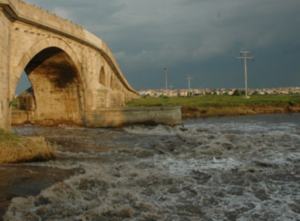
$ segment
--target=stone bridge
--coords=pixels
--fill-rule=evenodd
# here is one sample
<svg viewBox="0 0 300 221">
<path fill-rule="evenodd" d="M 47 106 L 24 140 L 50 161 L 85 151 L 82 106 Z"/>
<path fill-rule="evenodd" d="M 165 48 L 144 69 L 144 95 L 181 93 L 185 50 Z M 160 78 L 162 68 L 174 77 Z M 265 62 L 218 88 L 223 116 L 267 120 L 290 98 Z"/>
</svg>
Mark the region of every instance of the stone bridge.
<svg viewBox="0 0 300 221">
<path fill-rule="evenodd" d="M 111 51 L 103 41 L 83 28 L 69 21 L 20 0 L 0 0 L 0 100 L 0 128 L 8 129 L 11 124 L 11 103 L 15 96 L 16 87 L 22 74 L 26 73 L 32 85 L 33 90 L 35 107 L 31 114 L 31 120 L 37 123 L 47 122 L 52 124 L 69 123 L 84 125 L 90 118 L 106 108 L 116 108 L 121 107 L 130 99 L 137 97 L 137 93 L 128 83 L 118 65 Z"/>
</svg>

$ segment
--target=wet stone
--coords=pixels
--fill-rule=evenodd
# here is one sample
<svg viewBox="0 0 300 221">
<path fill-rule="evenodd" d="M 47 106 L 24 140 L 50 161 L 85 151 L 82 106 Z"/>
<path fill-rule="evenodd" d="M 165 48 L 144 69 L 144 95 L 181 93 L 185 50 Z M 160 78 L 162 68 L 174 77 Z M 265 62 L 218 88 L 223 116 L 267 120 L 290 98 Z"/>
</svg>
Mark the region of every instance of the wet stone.
<svg viewBox="0 0 300 221">
<path fill-rule="evenodd" d="M 143 213 L 141 217 L 141 221 L 154 221 L 163 220 L 162 217 L 163 216 L 158 215 L 160 214 L 152 213 Z"/>
<path fill-rule="evenodd" d="M 179 215 L 195 215 L 195 214 L 199 216 L 202 216 L 200 215 L 204 214 L 200 206 L 201 205 L 194 205 L 189 204 L 185 205 L 177 205 L 176 208 L 176 213 Z"/>
<path fill-rule="evenodd" d="M 197 180 L 198 183 L 200 184 L 204 184 L 208 182 L 210 180 L 211 176 L 211 175 L 208 174 L 197 170 L 193 170 L 191 174 L 194 179 Z"/>
<path fill-rule="evenodd" d="M 39 221 L 39 217 L 38 216 L 34 214 L 29 212 L 30 213 L 25 214 L 26 221 Z"/>
<path fill-rule="evenodd" d="M 36 205 L 34 206 L 40 206 L 49 204 L 51 202 L 48 198 L 41 196 L 39 197 L 38 197 L 34 204 Z"/>
<path fill-rule="evenodd" d="M 243 195 L 244 191 L 244 188 L 239 186 L 233 186 L 229 188 L 228 187 L 227 193 L 232 195 L 236 195 L 238 196 Z"/>
<path fill-rule="evenodd" d="M 273 213 L 266 211 L 267 212 L 255 213 L 251 216 L 252 221 L 253 220 L 264 221 L 266 220 L 267 221 L 276 220 L 278 217 L 278 215 L 276 215 Z"/>
<path fill-rule="evenodd" d="M 182 191 L 178 188 L 179 187 L 173 186 L 172 187 L 168 189 L 168 193 L 175 194 L 179 193 Z"/>
<path fill-rule="evenodd" d="M 226 173 L 221 175 L 222 181 L 223 184 L 232 185 L 245 186 L 247 182 L 245 175 L 243 172 L 236 172 L 238 173 L 232 172 L 234 173 Z"/>
<path fill-rule="evenodd" d="M 296 203 L 289 204 L 290 209 L 294 212 L 298 214 L 300 214 L 300 202 L 294 202 Z"/>
<path fill-rule="evenodd" d="M 142 192 L 142 194 L 143 194 L 147 196 L 151 196 L 155 194 L 155 192 L 152 188 L 148 187 L 149 188 L 145 188 Z"/>
<path fill-rule="evenodd" d="M 46 218 L 49 214 L 48 215 L 49 211 L 48 208 L 44 207 L 39 207 L 41 208 L 37 209 L 36 214 L 42 218 Z"/>
<path fill-rule="evenodd" d="M 224 198 L 226 196 L 225 192 L 221 191 L 218 191 L 217 193 L 216 191 L 214 195 L 219 198 Z"/>
<path fill-rule="evenodd" d="M 127 219 L 132 217 L 134 213 L 134 211 L 133 209 L 128 207 L 129 208 L 125 208 L 118 210 L 110 210 L 102 213 L 102 218 L 109 218 L 109 220 L 122 220 Z"/>
<path fill-rule="evenodd" d="M 202 205 L 206 205 L 215 206 L 219 204 L 219 200 L 214 197 L 210 196 L 207 196 L 203 197 L 202 201 Z"/>
<path fill-rule="evenodd" d="M 103 192 L 107 191 L 108 187 L 109 189 L 109 184 L 104 181 L 94 180 L 93 180 L 84 179 L 80 181 L 79 186 L 78 186 L 80 190 L 91 190 L 96 188 L 101 191 Z"/>
<path fill-rule="evenodd" d="M 298 176 L 295 174 L 291 174 L 286 171 L 285 173 L 281 172 L 283 173 L 275 173 L 271 176 L 271 180 L 272 179 L 276 181 L 292 182 L 300 182 L 300 176 Z"/>
<path fill-rule="evenodd" d="M 261 188 L 257 187 L 259 188 L 255 187 L 257 188 L 253 188 L 253 192 L 256 198 L 261 199 L 259 200 L 264 201 L 270 199 L 270 197 L 268 193 L 267 193 L 265 189 Z"/>
<path fill-rule="evenodd" d="M 255 160 L 257 161 L 254 161 L 255 165 L 259 167 L 269 168 L 267 167 L 271 168 L 274 167 L 278 167 L 278 166 L 269 162 L 259 160 Z"/>
<path fill-rule="evenodd" d="M 236 221 L 239 214 L 235 211 L 225 211 L 225 215 L 228 221 Z"/>
<path fill-rule="evenodd" d="M 187 187 L 183 187 L 182 189 L 185 193 L 185 197 L 190 198 L 192 198 L 197 197 L 198 193 L 194 188 L 190 186 L 185 186 Z"/>
<path fill-rule="evenodd" d="M 237 207 L 240 207 L 229 211 L 225 211 L 225 213 L 224 213 L 228 220 L 233 221 L 237 220 L 239 217 L 243 216 L 244 213 L 249 211 L 253 209 L 254 207 L 255 209 L 255 205 L 251 203 L 247 203 L 249 204 L 244 204 L 240 206 Z"/>
<path fill-rule="evenodd" d="M 222 146 L 225 150 L 231 150 L 235 147 L 230 143 L 223 143 Z"/>
<path fill-rule="evenodd" d="M 154 211 L 154 209 L 153 205 L 149 204 L 151 203 L 140 202 L 138 204 L 137 202 L 135 206 L 134 204 L 134 207 L 137 211 L 142 212 L 147 212 Z"/>
</svg>

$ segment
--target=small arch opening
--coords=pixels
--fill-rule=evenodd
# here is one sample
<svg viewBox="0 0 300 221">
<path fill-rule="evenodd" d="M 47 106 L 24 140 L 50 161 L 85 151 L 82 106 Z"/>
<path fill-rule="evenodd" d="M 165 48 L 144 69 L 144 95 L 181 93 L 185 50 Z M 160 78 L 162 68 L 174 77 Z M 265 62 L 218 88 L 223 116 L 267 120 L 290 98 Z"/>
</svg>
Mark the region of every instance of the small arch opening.
<svg viewBox="0 0 300 221">
<path fill-rule="evenodd" d="M 35 110 L 36 107 L 34 93 L 32 85 L 26 73 L 24 71 L 19 81 L 15 92 L 15 96 L 12 102 L 11 101 L 11 105 L 14 110 L 31 111 Z"/>
</svg>

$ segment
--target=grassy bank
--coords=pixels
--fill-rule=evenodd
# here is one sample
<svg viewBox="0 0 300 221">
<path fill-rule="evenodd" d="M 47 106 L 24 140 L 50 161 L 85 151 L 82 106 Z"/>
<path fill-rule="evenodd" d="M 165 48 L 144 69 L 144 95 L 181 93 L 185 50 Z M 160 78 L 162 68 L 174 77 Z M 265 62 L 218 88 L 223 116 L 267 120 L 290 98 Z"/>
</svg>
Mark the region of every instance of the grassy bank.
<svg viewBox="0 0 300 221">
<path fill-rule="evenodd" d="M 262 95 L 252 96 L 249 100 L 242 96 L 230 96 L 224 95 L 220 96 L 214 95 L 206 95 L 208 96 L 186 97 L 174 97 L 170 98 L 166 97 L 157 97 L 159 98 L 150 97 L 142 98 L 134 100 L 128 103 L 128 106 L 136 107 L 141 106 L 182 106 L 183 118 L 201 117 L 218 116 L 239 115 L 258 114 L 277 113 L 300 112 L 300 95 Z"/>
<path fill-rule="evenodd" d="M 54 158 L 54 148 L 47 143 L 44 138 L 40 137 L 21 137 L 14 134 L 10 133 L 0 130 L 0 164 L 9 163 L 15 163 L 33 161 L 37 161 L 46 160 Z"/>
</svg>

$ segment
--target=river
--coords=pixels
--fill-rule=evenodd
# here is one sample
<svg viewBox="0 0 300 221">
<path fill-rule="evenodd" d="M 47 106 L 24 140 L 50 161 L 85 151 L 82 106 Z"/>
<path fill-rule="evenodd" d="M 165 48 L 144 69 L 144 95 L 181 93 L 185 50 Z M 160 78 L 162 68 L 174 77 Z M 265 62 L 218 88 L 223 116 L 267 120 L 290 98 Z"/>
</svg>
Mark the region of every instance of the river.
<svg viewBox="0 0 300 221">
<path fill-rule="evenodd" d="M 290 115 L 271 115 L 215 118 L 188 120 L 184 125 L 175 127 L 160 126 L 131 126 L 120 129 L 92 129 L 63 127 L 59 128 L 51 128 L 28 126 L 14 128 L 17 133 L 23 135 L 42 135 L 57 146 L 57 160 L 46 162 L 28 163 L 16 166 L 0 166 L 0 192 L 1 200 L 6 203 L 1 204 L 5 220 L 25 221 L 29 220 L 74 221 L 113 221 L 126 220 L 149 221 L 154 220 L 175 221 L 256 220 L 280 221 L 285 220 L 300 220 L 300 113 Z"/>
</svg>

